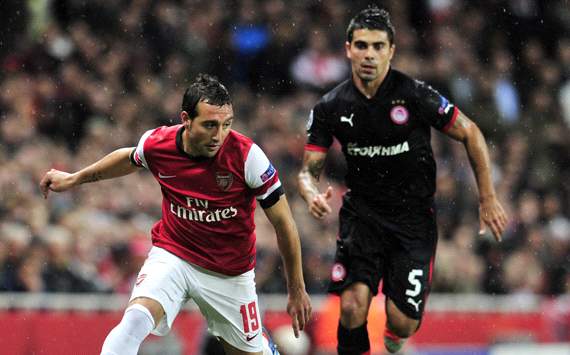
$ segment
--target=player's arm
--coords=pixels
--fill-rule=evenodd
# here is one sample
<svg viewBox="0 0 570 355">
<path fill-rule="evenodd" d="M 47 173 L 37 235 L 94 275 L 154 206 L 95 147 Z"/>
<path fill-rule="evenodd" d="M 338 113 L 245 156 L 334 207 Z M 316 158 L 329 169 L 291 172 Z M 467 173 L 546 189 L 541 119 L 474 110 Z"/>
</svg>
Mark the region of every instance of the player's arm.
<svg viewBox="0 0 570 355">
<path fill-rule="evenodd" d="M 298 175 L 298 182 L 299 192 L 308 205 L 309 211 L 314 217 L 320 219 L 324 218 L 327 214 L 332 212 L 332 210 L 328 203 L 328 201 L 332 195 L 332 187 L 328 187 L 326 193 L 321 193 L 318 188 L 318 184 L 320 176 L 323 170 L 326 158 L 326 153 L 318 151 L 305 150 L 303 160 L 302 168 Z"/>
<path fill-rule="evenodd" d="M 475 174 L 479 192 L 480 210 L 480 218 L 481 226 L 480 233 L 483 233 L 486 224 L 490 229 L 495 237 L 499 242 L 507 224 L 507 217 L 505 212 L 498 200 L 492 183 L 491 172 L 491 164 L 487 144 L 478 126 L 459 110 L 456 120 L 446 132 L 446 134 L 454 139 L 463 143 L 465 147 L 473 170 Z"/>
<path fill-rule="evenodd" d="M 40 188 L 45 199 L 50 191 L 59 192 L 65 191 L 73 187 L 84 183 L 95 182 L 101 180 L 109 179 L 130 174 L 139 168 L 131 162 L 130 155 L 134 149 L 133 147 L 118 149 L 107 155 L 98 161 L 74 173 L 69 173 L 52 169 L 45 174 L 40 183 Z"/>
<path fill-rule="evenodd" d="M 276 231 L 278 245 L 284 265 L 287 283 L 288 295 L 288 300 L 287 311 L 291 317 L 294 333 L 297 338 L 299 335 L 299 331 L 304 329 L 311 316 L 312 311 L 310 299 L 305 289 L 302 266 L 300 241 L 296 225 L 294 221 L 285 195 L 281 195 L 278 201 L 270 207 L 263 209 L 266 215 Z"/>
</svg>

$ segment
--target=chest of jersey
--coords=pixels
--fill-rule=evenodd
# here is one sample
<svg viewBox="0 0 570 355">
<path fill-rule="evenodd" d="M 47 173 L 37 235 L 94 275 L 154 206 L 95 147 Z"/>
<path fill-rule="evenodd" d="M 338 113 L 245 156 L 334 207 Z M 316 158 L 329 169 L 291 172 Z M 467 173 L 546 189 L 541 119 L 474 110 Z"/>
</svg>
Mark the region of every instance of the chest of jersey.
<svg viewBox="0 0 570 355">
<path fill-rule="evenodd" d="M 338 106 L 329 118 L 333 135 L 337 138 L 349 155 L 360 156 L 358 155 L 383 157 L 398 155 L 409 151 L 412 145 L 416 146 L 421 145 L 422 137 L 429 133 L 429 129 L 422 125 L 411 105 L 404 99 L 385 99 L 383 100 L 372 100 L 368 102 L 352 102 Z"/>
<path fill-rule="evenodd" d="M 214 207 L 225 207 L 243 203 L 243 196 L 248 193 L 242 170 L 235 164 L 228 160 L 211 159 L 207 161 L 194 161 L 182 156 L 174 154 L 166 159 L 157 159 L 153 167 L 153 173 L 160 185 L 164 195 L 170 200 L 187 207 L 210 209 Z"/>
</svg>

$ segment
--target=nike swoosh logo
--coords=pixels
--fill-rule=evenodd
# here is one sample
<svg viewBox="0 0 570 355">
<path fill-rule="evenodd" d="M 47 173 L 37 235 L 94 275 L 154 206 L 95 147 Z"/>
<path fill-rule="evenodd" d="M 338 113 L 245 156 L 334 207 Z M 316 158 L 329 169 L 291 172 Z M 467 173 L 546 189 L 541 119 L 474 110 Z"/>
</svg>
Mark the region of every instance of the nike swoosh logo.
<svg viewBox="0 0 570 355">
<path fill-rule="evenodd" d="M 159 178 L 164 179 L 173 178 L 177 176 L 175 175 L 162 175 L 160 172 L 158 175 Z"/>
<path fill-rule="evenodd" d="M 248 342 L 255 338 L 259 333 L 259 332 L 254 335 L 252 336 L 246 336 L 246 341 L 248 341 Z"/>
</svg>

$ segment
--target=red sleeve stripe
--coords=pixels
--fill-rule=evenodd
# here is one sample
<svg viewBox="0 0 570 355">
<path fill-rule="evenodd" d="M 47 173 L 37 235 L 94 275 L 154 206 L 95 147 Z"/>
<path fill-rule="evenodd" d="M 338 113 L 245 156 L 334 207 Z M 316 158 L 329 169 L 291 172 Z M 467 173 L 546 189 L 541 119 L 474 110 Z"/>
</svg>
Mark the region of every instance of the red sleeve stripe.
<svg viewBox="0 0 570 355">
<path fill-rule="evenodd" d="M 454 106 L 454 112 L 452 117 L 450 121 L 443 127 L 442 131 L 445 132 L 449 130 L 452 127 L 456 120 L 459 113 L 460 112 L 458 108 Z"/>
<path fill-rule="evenodd" d="M 305 146 L 305 150 L 312 151 L 314 151 L 326 153 L 328 150 L 328 148 L 323 147 L 315 145 L 310 144 L 306 144 Z"/>
</svg>

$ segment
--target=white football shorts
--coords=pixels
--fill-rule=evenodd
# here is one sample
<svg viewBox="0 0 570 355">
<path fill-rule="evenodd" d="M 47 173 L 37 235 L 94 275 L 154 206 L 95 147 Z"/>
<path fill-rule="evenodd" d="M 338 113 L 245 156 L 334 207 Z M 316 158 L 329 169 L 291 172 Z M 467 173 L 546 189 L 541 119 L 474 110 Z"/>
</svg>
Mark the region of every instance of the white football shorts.
<svg viewBox="0 0 570 355">
<path fill-rule="evenodd" d="M 152 247 L 147 258 L 138 275 L 130 300 L 141 297 L 145 297 L 155 300 L 161 304 L 165 312 L 165 316 L 151 333 L 162 337 L 170 331 L 173 322 L 183 305 L 190 299 L 196 303 L 207 321 L 209 333 L 223 339 L 228 343 L 240 350 L 248 352 L 262 352 L 262 328 L 253 270 L 237 276 L 228 276 L 210 271 L 187 262 L 161 248 Z"/>
</svg>

